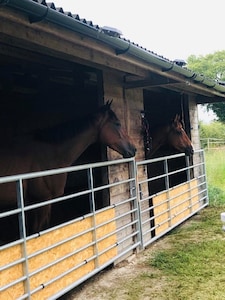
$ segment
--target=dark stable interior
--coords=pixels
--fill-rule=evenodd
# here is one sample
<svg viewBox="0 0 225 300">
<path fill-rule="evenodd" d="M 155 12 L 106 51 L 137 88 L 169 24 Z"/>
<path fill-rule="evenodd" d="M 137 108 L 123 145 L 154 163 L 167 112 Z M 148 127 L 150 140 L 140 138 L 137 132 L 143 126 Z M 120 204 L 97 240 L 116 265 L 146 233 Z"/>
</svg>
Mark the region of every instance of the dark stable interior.
<svg viewBox="0 0 225 300">
<path fill-rule="evenodd" d="M 38 130 L 46 130 L 68 120 L 73 119 L 80 118 L 94 111 L 103 104 L 103 95 L 102 74 L 99 70 L 78 64 L 52 58 L 48 56 L 32 54 L 32 60 L 29 60 L 29 56 L 19 58 L 12 55 L 6 56 L 2 55 L 0 58 L 0 97 L 1 101 L 0 120 L 0 134 L 5 138 L 0 140 L 0 146 L 9 147 L 14 139 L 23 139 L 25 142 L 27 137 Z M 91 208 L 89 195 L 77 197 L 66 202 L 53 205 L 51 222 L 51 226 L 85 214 L 90 212 Z M 97 162 L 106 160 L 106 147 L 96 143 L 88 148 L 79 158 L 74 164 L 75 165 Z M 88 182 L 87 171 L 79 171 L 68 175 L 67 183 L 65 189 L 65 194 L 76 192 L 88 188 Z M 0 240 L 10 236 L 9 229 L 19 222 L 16 218 L 9 217 L 1 219 L 1 233 Z M 103 168 L 94 169 L 94 185 L 97 186 L 108 181 L 107 170 Z M 109 204 L 109 196 L 106 191 L 104 194 L 98 192 L 95 196 L 95 204 L 97 210 Z"/>
<path fill-rule="evenodd" d="M 166 124 L 172 121 L 177 113 L 182 116 L 185 126 L 185 130 L 189 135 L 190 131 L 189 115 L 187 115 L 188 109 L 187 105 L 188 105 L 187 99 L 184 96 L 174 92 L 168 91 L 165 93 L 154 91 L 144 91 L 144 108 L 145 116 L 148 122 L 149 126 L 149 135 L 151 138 L 151 134 L 157 127 Z M 165 181 L 164 178 L 160 178 L 148 183 L 149 195 L 152 195 L 166 189 Z M 158 176 L 164 174 L 164 162 L 155 162 L 148 165 L 148 177 L 150 178 Z M 168 165 L 168 173 L 182 168 L 186 166 L 185 157 L 169 160 Z M 169 176 L 169 187 L 175 186 L 183 182 L 187 181 L 187 175 L 185 171 Z M 161 157 L 166 155 L 170 155 L 178 153 L 177 150 L 167 145 L 163 145 L 152 157 Z M 149 206 L 151 207 L 154 205 L 152 197 L 149 200 Z M 153 207 L 150 211 L 150 217 L 154 217 L 154 210 Z M 152 229 L 155 226 L 153 218 L 150 225 Z M 152 231 L 152 237 L 156 236 L 155 235 L 155 230 Z"/>
</svg>

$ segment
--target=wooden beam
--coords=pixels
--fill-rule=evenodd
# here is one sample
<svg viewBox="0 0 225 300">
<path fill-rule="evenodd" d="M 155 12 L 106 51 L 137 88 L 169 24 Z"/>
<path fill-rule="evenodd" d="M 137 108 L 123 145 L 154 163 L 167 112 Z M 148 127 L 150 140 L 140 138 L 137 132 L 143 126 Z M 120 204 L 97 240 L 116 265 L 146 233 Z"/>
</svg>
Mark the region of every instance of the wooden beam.
<svg viewBox="0 0 225 300">
<path fill-rule="evenodd" d="M 124 88 L 127 89 L 139 88 L 143 88 L 150 87 L 148 88 L 155 87 L 162 87 L 166 85 L 180 83 L 168 78 L 160 76 L 154 76 L 154 75 L 150 77 L 145 79 L 139 80 L 134 80 L 126 81 L 124 84 Z"/>
<path fill-rule="evenodd" d="M 205 104 L 209 103 L 224 102 L 225 100 L 224 98 L 223 100 L 223 98 L 211 95 L 210 100 L 209 102 L 209 96 L 197 95 L 196 98 L 196 103 L 199 104 Z"/>
<path fill-rule="evenodd" d="M 99 41 L 54 24 L 43 21 L 38 23 L 30 24 L 27 18 L 17 12 L 8 12 L 6 7 L 2 7 L 0 11 L 0 42 L 9 45 L 16 47 L 17 49 L 23 49 L 32 53 L 44 54 L 53 57 L 82 64 L 104 69 L 109 68 L 115 69 L 126 73 L 133 74 L 144 77 L 147 75 L 147 70 L 140 67 L 133 63 L 127 63 L 123 54 L 119 56 L 115 54 L 115 49 Z"/>
</svg>

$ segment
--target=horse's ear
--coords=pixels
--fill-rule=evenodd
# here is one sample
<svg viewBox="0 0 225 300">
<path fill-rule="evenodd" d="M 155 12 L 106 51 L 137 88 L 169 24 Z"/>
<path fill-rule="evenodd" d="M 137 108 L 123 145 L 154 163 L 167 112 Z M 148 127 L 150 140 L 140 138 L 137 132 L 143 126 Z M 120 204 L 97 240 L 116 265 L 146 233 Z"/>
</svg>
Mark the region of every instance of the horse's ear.
<svg viewBox="0 0 225 300">
<path fill-rule="evenodd" d="M 106 103 L 106 108 L 109 109 L 110 109 L 111 105 L 113 101 L 113 98 L 112 100 L 108 100 Z"/>
<path fill-rule="evenodd" d="M 180 115 L 176 114 L 175 118 L 174 119 L 174 123 L 181 121 L 180 120 Z"/>
</svg>

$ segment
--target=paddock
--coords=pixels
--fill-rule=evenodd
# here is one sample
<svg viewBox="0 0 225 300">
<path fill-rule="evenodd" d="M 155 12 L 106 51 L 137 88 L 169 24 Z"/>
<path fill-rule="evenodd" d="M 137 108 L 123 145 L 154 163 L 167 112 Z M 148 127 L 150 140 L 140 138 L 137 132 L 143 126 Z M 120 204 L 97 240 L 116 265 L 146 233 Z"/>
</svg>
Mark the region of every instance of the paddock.
<svg viewBox="0 0 225 300">
<path fill-rule="evenodd" d="M 0 140 L 0 147 L 10 148 L 14 139 L 18 139 L 26 145 L 27 137 L 40 130 L 45 130 L 93 112 L 109 100 L 113 99 L 112 107 L 137 149 L 135 158 L 122 159 L 120 154 L 101 144 L 95 144 L 90 147 L 68 168 L 53 169 L 43 172 L 14 175 L 0 178 L 0 185 L 13 181 L 17 189 L 17 206 L 13 208 L 6 207 L 0 210 L 1 241 L 0 298 L 37 299 L 55 299 L 111 264 L 115 264 L 139 251 L 203 208 L 208 204 L 207 185 L 204 163 L 204 153 L 200 146 L 197 104 L 224 101 L 225 95 L 225 87 L 218 82 L 204 77 L 119 36 L 112 35 L 93 23 L 44 1 L 28 0 L 11 0 L 0 3 L 0 55 L 0 134 L 5 138 Z M 170 121 L 177 114 L 181 116 L 185 131 L 194 146 L 194 155 L 188 157 L 165 144 L 151 159 L 146 159 L 146 151 L 151 142 L 153 129 Z M 28 180 L 65 172 L 69 174 L 63 195 L 43 202 L 26 205 L 23 198 L 23 185 Z M 53 207 L 50 227 L 27 236 L 26 227 L 26 213 L 49 204 Z"/>
</svg>

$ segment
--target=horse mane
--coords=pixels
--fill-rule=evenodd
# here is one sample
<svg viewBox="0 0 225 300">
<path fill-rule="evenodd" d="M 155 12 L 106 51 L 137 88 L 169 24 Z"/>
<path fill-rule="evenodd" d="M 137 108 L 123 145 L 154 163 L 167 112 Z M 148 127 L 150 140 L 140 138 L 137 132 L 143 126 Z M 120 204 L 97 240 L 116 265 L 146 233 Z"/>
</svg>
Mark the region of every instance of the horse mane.
<svg viewBox="0 0 225 300">
<path fill-rule="evenodd" d="M 74 119 L 61 123 L 58 124 L 52 127 L 41 129 L 36 130 L 33 135 L 34 139 L 38 141 L 43 142 L 54 144 L 58 144 L 71 138 L 81 133 L 94 124 L 95 120 L 98 118 L 99 114 L 102 114 L 108 110 L 109 114 L 110 119 L 111 118 L 116 115 L 114 113 L 110 108 L 110 103 L 109 105 L 108 102 L 100 108 L 97 112 L 93 113 L 91 113 L 83 117 L 77 118 L 79 119 Z"/>
<path fill-rule="evenodd" d="M 61 123 L 58 124 L 52 127 L 41 129 L 36 130 L 34 133 L 34 139 L 38 141 L 57 144 L 69 139 L 75 136 L 84 131 L 90 126 L 93 124 L 94 120 L 95 119 L 93 114 L 91 114 L 83 118 L 74 119 Z"/>
</svg>

